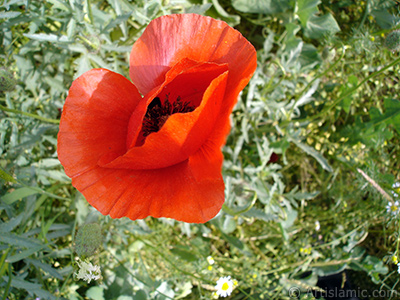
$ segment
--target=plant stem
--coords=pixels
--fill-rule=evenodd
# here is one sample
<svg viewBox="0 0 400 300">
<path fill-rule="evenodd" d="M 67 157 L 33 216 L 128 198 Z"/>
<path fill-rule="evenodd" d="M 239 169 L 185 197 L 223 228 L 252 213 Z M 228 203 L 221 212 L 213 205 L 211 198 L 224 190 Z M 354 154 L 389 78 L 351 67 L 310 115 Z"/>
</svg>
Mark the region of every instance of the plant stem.
<svg viewBox="0 0 400 300">
<path fill-rule="evenodd" d="M 2 300 L 6 300 L 8 295 L 10 286 L 11 286 L 12 276 L 11 264 L 8 264 L 8 271 L 9 279 L 6 287 L 4 293 Z"/>
<path fill-rule="evenodd" d="M 395 204 L 394 200 L 390 197 L 388 193 L 386 193 L 378 183 L 377 183 L 364 172 L 361 169 L 357 168 L 357 170 L 372 186 L 385 198 L 390 202 L 393 204 Z"/>
<path fill-rule="evenodd" d="M 37 119 L 41 121 L 55 124 L 59 124 L 60 122 L 59 120 L 42 117 L 38 115 L 21 111 L 15 109 L 11 109 L 4 106 L 0 105 L 0 110 L 11 113 L 19 114 L 22 115 Z"/>
<path fill-rule="evenodd" d="M 361 21 L 358 27 L 358 29 L 359 31 L 364 24 L 368 15 L 370 2 L 372 0 L 367 0 L 366 3 L 364 13 Z"/>
</svg>

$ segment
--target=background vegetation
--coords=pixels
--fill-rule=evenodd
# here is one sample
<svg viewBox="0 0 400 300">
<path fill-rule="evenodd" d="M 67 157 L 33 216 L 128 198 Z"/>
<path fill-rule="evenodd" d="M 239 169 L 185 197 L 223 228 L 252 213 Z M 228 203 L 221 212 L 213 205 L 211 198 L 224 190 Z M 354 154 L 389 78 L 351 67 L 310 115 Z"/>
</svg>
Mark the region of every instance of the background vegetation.
<svg viewBox="0 0 400 300">
<path fill-rule="evenodd" d="M 93 299 L 97 300 L 188 299 L 212 299 L 217 278 L 228 275 L 239 282 L 230 299 L 289 299 L 294 286 L 303 290 L 298 299 L 312 299 L 318 277 L 337 273 L 345 269 L 354 287 L 367 290 L 393 291 L 392 296 L 368 299 L 399 298 L 397 259 L 399 254 L 400 228 L 398 210 L 386 209 L 387 204 L 398 205 L 400 112 L 399 89 L 400 60 L 396 47 L 384 40 L 389 33 L 400 27 L 399 2 L 390 0 L 321 0 L 137 0 L 51 0 L 47 1 L 3 0 L 0 7 L 0 86 L 0 198 L 0 297 L 4 299 Z M 167 219 L 115 220 L 99 215 L 72 186 L 57 158 L 56 139 L 61 110 L 72 80 L 89 69 L 103 67 L 128 76 L 130 48 L 150 21 L 160 15 L 193 12 L 221 19 L 238 29 L 258 50 L 258 70 L 241 96 L 233 114 L 233 129 L 224 150 L 225 160 L 223 170 L 226 187 L 226 201 L 222 213 L 204 225 L 186 224 Z M 98 222 L 102 233 L 101 247 L 89 260 L 101 267 L 102 279 L 88 283 L 73 276 L 79 270 L 74 245 L 77 230 L 87 223 Z M 215 265 L 208 265 L 207 256 L 213 256 Z"/>
</svg>

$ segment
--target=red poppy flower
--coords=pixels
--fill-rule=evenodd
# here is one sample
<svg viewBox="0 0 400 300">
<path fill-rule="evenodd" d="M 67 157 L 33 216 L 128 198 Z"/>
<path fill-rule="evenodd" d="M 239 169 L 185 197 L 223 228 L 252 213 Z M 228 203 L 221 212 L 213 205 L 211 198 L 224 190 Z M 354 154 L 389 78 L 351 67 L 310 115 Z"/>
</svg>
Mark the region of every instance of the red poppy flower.
<svg viewBox="0 0 400 300">
<path fill-rule="evenodd" d="M 240 33 L 221 21 L 195 14 L 166 15 L 153 20 L 133 46 L 130 58 L 130 76 L 133 83 L 117 73 L 103 69 L 94 69 L 84 74 L 73 82 L 63 109 L 58 137 L 58 155 L 67 175 L 72 178 L 72 184 L 84 195 L 88 202 L 105 215 L 109 214 L 113 218 L 128 217 L 133 220 L 148 217 L 167 217 L 186 222 L 203 223 L 216 216 L 224 201 L 224 186 L 221 171 L 223 157 L 221 150 L 230 129 L 229 116 L 240 92 L 247 84 L 256 68 L 256 53 L 254 48 Z"/>
</svg>

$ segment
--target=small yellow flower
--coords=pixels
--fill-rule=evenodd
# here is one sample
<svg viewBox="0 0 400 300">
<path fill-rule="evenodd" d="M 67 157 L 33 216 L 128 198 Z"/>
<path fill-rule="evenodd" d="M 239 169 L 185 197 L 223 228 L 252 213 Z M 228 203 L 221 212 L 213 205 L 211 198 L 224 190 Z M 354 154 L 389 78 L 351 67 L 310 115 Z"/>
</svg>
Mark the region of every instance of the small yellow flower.
<svg viewBox="0 0 400 300">
<path fill-rule="evenodd" d="M 374 19 L 375 18 L 371 15 L 369 15 L 368 18 L 370 21 L 373 21 Z"/>
<path fill-rule="evenodd" d="M 308 255 L 312 253 L 312 249 L 309 247 L 305 248 L 300 248 L 300 253 L 302 253 L 306 255 Z"/>
<path fill-rule="evenodd" d="M 398 257 L 395 255 L 392 256 L 392 261 L 394 264 L 398 264 Z"/>
<path fill-rule="evenodd" d="M 255 280 L 257 278 L 257 274 L 253 274 L 252 278 L 253 277 Z"/>
<path fill-rule="evenodd" d="M 213 268 L 210 264 L 207 268 L 210 272 Z"/>
</svg>

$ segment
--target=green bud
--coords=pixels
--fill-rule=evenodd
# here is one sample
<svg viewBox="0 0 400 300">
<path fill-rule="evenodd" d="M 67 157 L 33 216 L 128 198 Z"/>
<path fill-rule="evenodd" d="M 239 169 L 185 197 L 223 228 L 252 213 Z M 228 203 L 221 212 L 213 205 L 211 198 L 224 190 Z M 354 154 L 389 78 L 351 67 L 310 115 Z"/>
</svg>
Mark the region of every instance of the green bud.
<svg viewBox="0 0 400 300">
<path fill-rule="evenodd" d="M 95 254 L 96 251 L 100 248 L 102 241 L 102 237 L 101 230 L 100 226 L 96 223 L 89 223 L 82 226 L 78 231 L 75 241 L 75 250 L 77 254 L 81 257 L 89 257 Z"/>
<path fill-rule="evenodd" d="M 399 50 L 400 48 L 400 30 L 395 30 L 388 34 L 385 40 L 384 44 L 390 51 L 394 52 Z"/>
<path fill-rule="evenodd" d="M 4 68 L 0 68 L 0 92 L 9 92 L 15 89 L 16 81 L 12 73 L 8 71 L 8 70 Z"/>
</svg>

